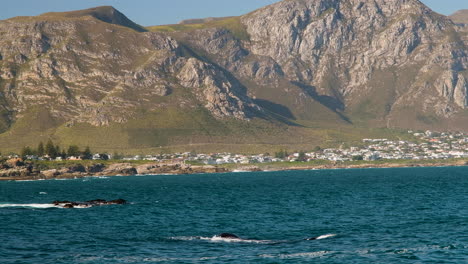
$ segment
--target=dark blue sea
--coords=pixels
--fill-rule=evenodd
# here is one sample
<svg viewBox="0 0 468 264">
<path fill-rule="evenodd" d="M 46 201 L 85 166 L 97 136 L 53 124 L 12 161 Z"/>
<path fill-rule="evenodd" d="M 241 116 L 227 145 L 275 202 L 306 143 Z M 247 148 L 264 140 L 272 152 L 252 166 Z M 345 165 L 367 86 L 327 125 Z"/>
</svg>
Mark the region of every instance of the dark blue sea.
<svg viewBox="0 0 468 264">
<path fill-rule="evenodd" d="M 82 179 L 14 182 L 0 182 L 0 263 L 238 263 L 468 263 L 468 167 L 453 168 L 429 168 L 338 170 L 182 175 L 86 178 Z M 122 198 L 130 202 L 126 205 L 113 205 L 79 209 L 54 208 L 50 203 L 55 200 L 85 201 L 99 198 L 108 200 Z M 234 233 L 243 239 L 222 239 L 214 236 L 224 232 Z M 303 240 L 312 237 L 320 239 Z"/>
</svg>

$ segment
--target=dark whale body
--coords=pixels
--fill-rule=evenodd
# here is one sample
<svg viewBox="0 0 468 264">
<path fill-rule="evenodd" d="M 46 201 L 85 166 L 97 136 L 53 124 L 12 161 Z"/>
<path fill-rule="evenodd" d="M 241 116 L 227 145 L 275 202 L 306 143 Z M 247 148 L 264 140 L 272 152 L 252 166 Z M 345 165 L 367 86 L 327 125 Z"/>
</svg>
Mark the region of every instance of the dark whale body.
<svg viewBox="0 0 468 264">
<path fill-rule="evenodd" d="M 92 200 L 84 202 L 80 202 L 62 201 L 54 201 L 53 204 L 60 207 L 65 208 L 76 208 L 74 207 L 83 208 L 87 208 L 96 206 L 111 205 L 122 204 L 126 204 L 127 202 L 126 200 L 122 199 L 120 199 L 108 201 L 100 199 L 95 199 L 97 200 Z"/>
<path fill-rule="evenodd" d="M 218 236 L 218 237 L 230 239 L 239 239 L 241 238 L 236 235 L 229 233 L 222 233 L 216 236 Z"/>
</svg>

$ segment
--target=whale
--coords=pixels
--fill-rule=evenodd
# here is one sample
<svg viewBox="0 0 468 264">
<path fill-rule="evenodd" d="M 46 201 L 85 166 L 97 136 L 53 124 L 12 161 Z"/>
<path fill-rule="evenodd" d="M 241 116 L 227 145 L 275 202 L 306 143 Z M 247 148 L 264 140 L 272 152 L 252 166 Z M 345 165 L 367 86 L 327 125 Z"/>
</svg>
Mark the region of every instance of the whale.
<svg viewBox="0 0 468 264">
<path fill-rule="evenodd" d="M 120 205 L 125 204 L 128 202 L 127 201 L 123 199 L 119 199 L 107 201 L 102 199 L 98 199 L 94 200 L 90 200 L 85 202 L 67 201 L 55 201 L 51 203 L 55 206 L 68 209 L 73 208 L 88 208 L 97 206 L 112 205 Z"/>
<path fill-rule="evenodd" d="M 236 235 L 231 233 L 222 233 L 218 235 L 215 236 L 222 238 L 229 239 L 239 239 L 241 238 Z"/>
<path fill-rule="evenodd" d="M 254 242 L 271 244 L 286 243 L 290 243 L 304 241 L 308 241 L 319 240 L 336 236 L 335 234 L 328 234 L 315 237 L 310 237 L 298 240 L 280 240 L 278 241 L 266 240 L 246 239 L 242 238 L 235 234 L 231 233 L 221 233 L 212 237 L 212 240 L 236 241 Z"/>
</svg>

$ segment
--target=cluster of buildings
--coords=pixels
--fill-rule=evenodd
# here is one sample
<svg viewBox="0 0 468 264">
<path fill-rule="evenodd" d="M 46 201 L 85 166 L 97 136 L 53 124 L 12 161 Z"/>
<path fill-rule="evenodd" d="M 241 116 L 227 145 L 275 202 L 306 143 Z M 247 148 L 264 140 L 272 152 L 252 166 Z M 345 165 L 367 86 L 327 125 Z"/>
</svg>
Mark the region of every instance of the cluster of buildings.
<svg viewBox="0 0 468 264">
<path fill-rule="evenodd" d="M 404 140 L 374 139 L 363 139 L 361 144 L 358 146 L 322 149 L 311 152 L 305 152 L 287 153 L 282 150 L 281 155 L 273 156 L 269 154 L 246 155 L 227 153 L 205 154 L 196 154 L 188 152 L 183 153 L 152 155 L 139 155 L 121 158 L 123 160 L 145 160 L 169 164 L 194 163 L 210 165 L 233 164 L 246 164 L 321 160 L 325 160 L 337 162 L 360 160 L 372 161 L 379 160 L 422 160 L 441 159 L 468 158 L 468 134 L 447 132 L 441 133 L 429 131 L 423 132 L 419 132 L 407 131 L 414 140 L 410 141 Z M 109 159 L 113 159 L 112 155 L 106 154 L 93 154 L 91 159 L 96 160 Z M 31 156 L 26 158 L 31 159 L 44 159 L 44 157 Z M 82 157 L 72 157 L 66 159 L 78 160 Z"/>
<path fill-rule="evenodd" d="M 56 157 L 52 157 L 48 155 L 47 154 L 42 156 L 34 155 L 27 155 L 23 157 L 27 160 L 56 160 L 54 161 L 70 160 L 74 161 L 86 159 L 95 160 L 107 160 L 111 158 L 111 154 L 101 154 L 95 153 L 97 154 L 93 154 L 88 158 L 78 155 L 67 156 L 65 157 L 60 156 Z M 10 155 L 9 158 L 17 158 L 20 156 L 16 155 Z"/>
<path fill-rule="evenodd" d="M 127 160 L 149 160 L 163 162 L 178 162 L 182 163 L 189 162 L 193 162 L 210 165 L 233 164 L 242 164 L 301 161 L 324 160 L 339 162 L 357 160 L 373 161 L 378 160 L 422 160 L 441 159 L 468 158 L 468 134 L 447 132 L 441 133 L 429 131 L 423 132 L 419 132 L 407 131 L 414 139 L 413 141 L 401 140 L 377 139 L 363 139 L 361 145 L 347 148 L 335 148 L 323 149 L 312 152 L 298 152 L 288 154 L 281 158 L 266 154 L 246 155 L 227 153 L 205 154 L 194 154 L 189 152 L 183 153 L 141 156 L 125 158 Z"/>
<path fill-rule="evenodd" d="M 186 152 L 187 153 L 163 154 L 155 156 L 151 155 L 142 156 L 138 155 L 133 157 L 127 157 L 122 160 L 145 160 L 158 162 L 165 163 L 182 163 L 191 162 L 209 165 L 232 164 L 240 164 L 261 163 L 265 163 L 278 162 L 283 160 L 276 158 L 264 154 L 252 155 L 247 155 L 226 153 L 206 154 L 197 154 Z"/>
<path fill-rule="evenodd" d="M 379 139 L 363 139 L 363 145 L 359 147 L 328 149 L 318 152 L 306 153 L 308 160 L 314 159 L 336 161 L 367 160 L 367 161 L 384 160 L 426 160 L 441 159 L 468 158 L 468 134 L 458 133 L 440 133 L 429 131 L 424 132 L 426 133 L 407 131 L 414 137 L 415 141 Z"/>
</svg>

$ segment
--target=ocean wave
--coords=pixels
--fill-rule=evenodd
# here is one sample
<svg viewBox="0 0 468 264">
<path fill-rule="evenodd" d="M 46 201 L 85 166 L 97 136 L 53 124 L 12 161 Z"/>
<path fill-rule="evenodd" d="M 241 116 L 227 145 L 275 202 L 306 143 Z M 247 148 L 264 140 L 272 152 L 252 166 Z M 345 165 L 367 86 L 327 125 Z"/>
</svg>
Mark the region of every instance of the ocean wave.
<svg viewBox="0 0 468 264">
<path fill-rule="evenodd" d="M 87 176 L 89 177 L 85 177 L 85 179 L 110 179 L 110 176 Z"/>
<path fill-rule="evenodd" d="M 401 248 L 397 249 L 393 248 L 367 248 L 361 249 L 354 251 L 344 251 L 341 253 L 352 254 L 350 255 L 357 254 L 362 256 L 371 255 L 388 254 L 392 255 L 411 256 L 414 254 L 425 254 L 433 252 L 444 252 L 468 248 L 468 247 L 460 244 L 446 244 L 442 245 L 429 245 L 417 247 Z"/>
<path fill-rule="evenodd" d="M 215 242 L 239 243 L 246 243 L 265 244 L 274 243 L 277 241 L 263 240 L 244 239 L 238 238 L 223 238 L 218 236 L 214 236 L 208 240 Z"/>
<path fill-rule="evenodd" d="M 133 176 L 137 176 L 144 177 L 149 176 L 173 176 L 178 174 L 170 173 L 151 173 L 149 174 L 138 174 Z"/>
<path fill-rule="evenodd" d="M 163 263 L 172 262 L 194 262 L 200 261 L 215 260 L 223 258 L 228 258 L 233 256 L 225 255 L 227 256 L 213 256 L 215 257 L 210 256 L 189 258 L 179 257 L 181 258 L 175 257 L 142 257 L 138 256 L 118 257 L 91 256 L 81 257 L 83 256 L 76 256 L 74 257 L 82 263 L 88 262 L 95 263 L 109 262 L 128 263 L 154 263 L 165 262 Z"/>
<path fill-rule="evenodd" d="M 335 234 L 325 234 L 327 235 L 322 235 L 316 238 L 316 240 L 319 240 L 329 238 L 334 237 L 337 235 Z"/>
<path fill-rule="evenodd" d="M 33 180 L 14 180 L 17 182 L 32 182 L 39 181 L 43 181 L 46 179 L 35 179 Z"/>
<path fill-rule="evenodd" d="M 18 207 L 33 208 L 41 209 L 56 208 L 61 208 L 52 204 L 0 204 L 0 208 Z"/>
<path fill-rule="evenodd" d="M 186 236 L 172 237 L 169 239 L 174 240 L 191 241 L 196 240 L 200 240 L 212 242 L 216 242 L 235 243 L 248 243 L 263 244 L 274 243 L 277 241 L 263 240 L 242 239 L 230 238 L 224 238 L 214 235 L 216 236 L 211 237 L 193 236 Z"/>
<path fill-rule="evenodd" d="M 168 239 L 173 240 L 187 241 L 198 240 L 207 240 L 211 239 L 210 237 L 206 237 L 190 236 L 179 236 L 177 237 L 171 237 Z"/>
<path fill-rule="evenodd" d="M 0 204 L 0 208 L 24 208 L 39 209 L 43 209 L 58 208 L 63 209 L 63 207 L 59 205 L 49 204 L 41 204 L 34 203 L 30 204 Z M 76 205 L 72 208 L 80 209 L 89 208 L 93 207 L 92 206 L 85 204 L 81 205 Z"/>
<path fill-rule="evenodd" d="M 271 244 L 284 243 L 302 241 L 300 240 L 291 240 L 293 241 L 285 240 L 265 240 L 251 239 L 235 238 L 231 238 L 221 237 L 218 235 L 216 235 L 212 237 L 194 236 L 186 236 L 172 237 L 169 239 L 174 240 L 190 241 L 197 240 L 201 240 L 213 242 L 237 243 L 244 243 L 265 244 Z M 318 240 L 330 238 L 336 236 L 336 234 L 326 234 L 318 237 L 314 239 L 305 239 L 308 240 Z"/>
<path fill-rule="evenodd" d="M 324 256 L 334 252 L 328 251 L 319 251 L 315 252 L 303 252 L 299 253 L 283 254 L 266 254 L 260 255 L 260 257 L 267 258 L 283 259 L 298 258 L 315 258 Z"/>
</svg>

